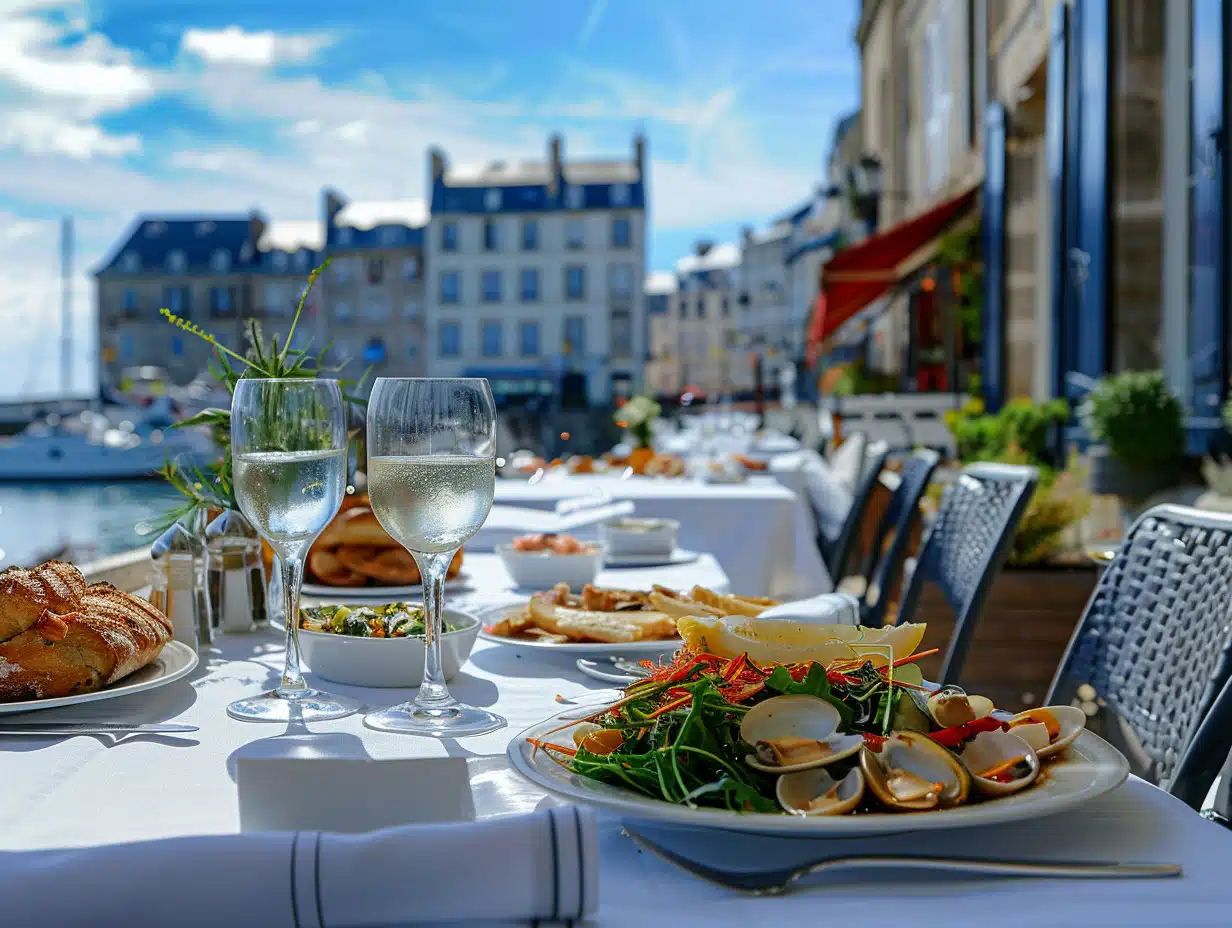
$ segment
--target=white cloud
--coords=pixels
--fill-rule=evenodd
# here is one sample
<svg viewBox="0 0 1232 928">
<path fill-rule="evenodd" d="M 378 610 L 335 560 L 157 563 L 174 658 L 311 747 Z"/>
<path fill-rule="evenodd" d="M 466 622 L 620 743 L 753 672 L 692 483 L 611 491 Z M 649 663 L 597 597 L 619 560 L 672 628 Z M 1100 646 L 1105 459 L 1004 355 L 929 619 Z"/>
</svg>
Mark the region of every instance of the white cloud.
<svg viewBox="0 0 1232 928">
<path fill-rule="evenodd" d="M 0 148 L 16 148 L 33 155 L 61 154 L 83 161 L 94 156 L 118 156 L 141 151 L 141 138 L 134 134 L 110 135 L 95 125 L 67 120 L 44 110 L 19 110 L 7 113 L 0 120 Z"/>
<path fill-rule="evenodd" d="M 333 41 L 329 36 L 318 34 L 297 35 L 271 32 L 247 32 L 234 24 L 221 30 L 189 29 L 184 32 L 181 42 L 181 50 L 212 64 L 228 63 L 260 67 L 268 67 L 282 63 L 302 63 L 311 61 Z"/>
</svg>

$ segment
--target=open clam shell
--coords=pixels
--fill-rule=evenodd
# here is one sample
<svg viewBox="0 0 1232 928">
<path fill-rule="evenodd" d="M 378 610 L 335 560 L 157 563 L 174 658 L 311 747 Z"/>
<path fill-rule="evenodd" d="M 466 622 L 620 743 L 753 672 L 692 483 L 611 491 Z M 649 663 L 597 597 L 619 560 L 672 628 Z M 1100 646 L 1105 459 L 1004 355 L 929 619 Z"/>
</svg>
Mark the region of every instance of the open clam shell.
<svg viewBox="0 0 1232 928">
<path fill-rule="evenodd" d="M 919 811 L 956 806 L 967 799 L 970 788 L 970 778 L 967 771 L 954 755 L 922 733 L 904 731 L 892 733 L 878 752 L 867 747 L 861 752 L 860 763 L 867 787 L 882 804 L 895 811 Z"/>
<path fill-rule="evenodd" d="M 998 730 L 980 733 L 963 748 L 961 761 L 970 774 L 975 788 L 981 793 L 991 796 L 1004 796 L 1021 790 L 1033 783 L 1039 774 L 1041 765 L 1036 753 L 1026 741 L 1012 733 Z"/>
<path fill-rule="evenodd" d="M 841 779 L 836 781 L 827 768 L 817 767 L 812 769 L 781 775 L 776 784 L 776 796 L 781 807 L 788 813 L 804 816 L 840 815 L 851 811 L 857 807 L 865 792 L 865 780 L 860 767 L 854 767 Z"/>
<path fill-rule="evenodd" d="M 1073 706 L 1058 705 L 1028 710 L 1014 716 L 1009 723 L 1011 732 L 1025 741 L 1032 747 L 1039 758 L 1046 758 L 1065 750 L 1085 728 L 1086 716 L 1082 710 Z"/>
<path fill-rule="evenodd" d="M 837 732 L 840 721 L 838 710 L 826 700 L 808 695 L 788 695 L 774 697 L 756 705 L 745 715 L 740 728 L 741 738 L 755 749 L 745 759 L 750 767 L 768 773 L 789 773 L 824 766 L 855 754 L 863 744 L 862 735 L 844 735 Z"/>
<path fill-rule="evenodd" d="M 958 686 L 946 686 L 929 696 L 927 702 L 929 713 L 938 726 L 943 729 L 952 728 L 992 714 L 995 707 L 991 700 L 984 696 L 967 693 Z"/>
</svg>

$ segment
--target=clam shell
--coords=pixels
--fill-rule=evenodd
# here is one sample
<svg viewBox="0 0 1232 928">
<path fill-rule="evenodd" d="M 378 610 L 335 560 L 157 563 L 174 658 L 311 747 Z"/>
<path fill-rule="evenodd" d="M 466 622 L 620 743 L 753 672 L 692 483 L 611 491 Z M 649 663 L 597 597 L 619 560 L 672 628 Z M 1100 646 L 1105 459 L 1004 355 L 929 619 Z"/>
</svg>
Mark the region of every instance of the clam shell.
<svg viewBox="0 0 1232 928">
<path fill-rule="evenodd" d="M 888 808 L 898 811 L 915 811 L 956 806 L 967 799 L 970 787 L 970 778 L 967 771 L 954 755 L 922 733 L 904 731 L 893 733 L 878 752 L 867 748 L 861 752 L 860 762 L 867 788 Z M 901 769 L 928 782 L 941 783 L 942 788 L 938 796 L 917 800 L 902 800 L 894 796 L 887 782 L 887 774 L 890 769 Z"/>
<path fill-rule="evenodd" d="M 1015 721 L 1029 717 L 1034 713 L 1044 711 L 1051 713 L 1060 725 L 1060 734 L 1056 741 L 1034 750 L 1040 759 L 1052 756 L 1066 749 L 1079 735 L 1085 729 L 1086 715 L 1082 710 L 1073 706 L 1059 705 L 1045 707 L 1020 713 L 1011 719 L 1011 732 L 1029 741 L 1038 741 L 1038 733 L 1030 732 L 1018 732 L 1014 725 Z"/>
<path fill-rule="evenodd" d="M 1019 791 L 1034 782 L 1040 771 L 1040 761 L 1028 742 L 1012 733 L 998 730 L 980 733 L 964 747 L 960 760 L 971 775 L 972 782 L 978 791 L 988 796 L 1003 796 Z M 1023 757 L 1023 762 L 1015 768 L 1026 771 L 1008 783 L 983 777 L 979 774 L 1016 757 Z"/>
<path fill-rule="evenodd" d="M 995 707 L 991 700 L 984 696 L 976 694 L 968 694 L 958 686 L 947 686 L 929 696 L 927 704 L 929 712 L 935 722 L 943 729 L 952 727 L 990 715 Z M 957 697 L 965 698 L 970 710 L 970 718 L 960 711 L 956 714 L 953 708 L 947 713 L 941 708 L 945 703 Z"/>
<path fill-rule="evenodd" d="M 840 780 L 836 781 L 826 767 L 818 767 L 808 770 L 785 774 L 779 777 L 776 784 L 776 797 L 781 807 L 789 813 L 806 817 L 844 814 L 856 808 L 864 795 L 865 780 L 860 767 L 854 767 Z M 809 805 L 832 789 L 836 787 L 836 796 L 831 800 L 824 800 L 811 809 Z"/>
<path fill-rule="evenodd" d="M 801 763 L 781 766 L 765 763 L 754 754 L 747 755 L 745 759 L 749 766 L 767 773 L 790 773 L 827 765 L 855 754 L 863 745 L 863 737 L 857 734 L 845 735 L 837 733 L 840 717 L 838 711 L 831 703 L 817 697 L 805 695 L 776 696 L 758 704 L 745 715 L 740 727 L 741 738 L 752 747 L 759 742 L 787 738 L 806 738 L 826 743 L 831 750 L 827 756 Z"/>
</svg>

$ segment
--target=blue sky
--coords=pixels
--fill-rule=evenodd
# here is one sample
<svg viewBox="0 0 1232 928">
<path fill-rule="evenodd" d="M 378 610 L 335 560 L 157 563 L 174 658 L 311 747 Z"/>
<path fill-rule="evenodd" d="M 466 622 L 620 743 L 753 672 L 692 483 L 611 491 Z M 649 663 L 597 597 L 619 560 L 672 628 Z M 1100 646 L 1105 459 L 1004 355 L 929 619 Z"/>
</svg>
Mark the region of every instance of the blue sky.
<svg viewBox="0 0 1232 928">
<path fill-rule="evenodd" d="M 56 219 L 71 213 L 78 226 L 79 276 L 75 281 L 76 389 L 93 383 L 93 293 L 85 273 L 139 212 L 243 211 L 255 205 L 277 219 L 317 216 L 320 189 L 330 184 L 354 199 L 422 196 L 427 145 L 441 145 L 456 165 L 542 156 L 549 132 L 564 132 L 567 155 L 620 156 L 639 128 L 648 136 L 651 165 L 651 269 L 667 269 L 700 237 L 734 240 L 742 223 L 758 224 L 805 197 L 819 178 L 834 122 L 858 103 L 858 61 L 852 38 L 857 0 L 551 0 L 522 2 L 410 0 L 265 0 L 119 0 L 67 3 L 50 0 L 0 0 L 0 324 L 13 335 L 0 341 L 0 396 L 54 389 L 58 307 Z"/>
</svg>

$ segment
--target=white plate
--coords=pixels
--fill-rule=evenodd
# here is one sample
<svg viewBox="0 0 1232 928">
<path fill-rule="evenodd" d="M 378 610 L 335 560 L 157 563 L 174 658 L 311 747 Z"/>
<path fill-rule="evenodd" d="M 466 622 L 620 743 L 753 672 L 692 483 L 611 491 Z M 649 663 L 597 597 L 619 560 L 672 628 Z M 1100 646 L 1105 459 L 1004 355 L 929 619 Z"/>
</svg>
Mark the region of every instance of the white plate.
<svg viewBox="0 0 1232 928">
<path fill-rule="evenodd" d="M 615 668 L 609 660 L 597 660 L 590 658 L 577 658 L 576 663 L 577 669 L 584 674 L 600 681 L 615 684 L 622 687 L 637 681 L 641 677 L 626 673 Z"/>
<path fill-rule="evenodd" d="M 699 559 L 700 554 L 694 551 L 677 548 L 669 555 L 625 555 L 619 556 L 607 555 L 604 559 L 604 567 L 614 569 L 665 566 L 672 566 L 691 563 Z"/>
<path fill-rule="evenodd" d="M 354 600 L 390 602 L 399 601 L 410 596 L 423 596 L 423 584 L 395 586 L 338 587 L 312 583 L 304 583 L 301 589 L 303 595 L 329 598 L 331 602 L 345 602 Z M 470 590 L 468 571 L 462 570 L 456 576 L 445 583 L 445 589 L 452 591 Z"/>
<path fill-rule="evenodd" d="M 742 813 L 706 808 L 693 809 L 651 798 L 571 773 L 541 750 L 532 758 L 532 748 L 525 739 L 541 737 L 578 714 L 574 707 L 524 731 L 510 742 L 507 753 L 515 769 L 539 786 L 574 801 L 606 808 L 631 821 L 647 821 L 760 834 L 820 837 L 855 836 L 988 825 L 1047 816 L 1075 808 L 1121 785 L 1128 778 L 1129 764 L 1117 750 L 1090 731 L 1084 731 L 1061 759 L 1047 765 L 1044 781 L 1012 796 L 947 810 L 922 813 L 862 813 L 857 815 L 801 817 L 766 813 Z M 572 744 L 568 730 L 556 732 L 550 737 L 555 743 Z"/>
<path fill-rule="evenodd" d="M 575 659 L 581 657 L 627 656 L 641 659 L 670 654 L 679 649 L 683 643 L 679 638 L 621 643 L 604 643 L 572 642 L 563 644 L 530 639 L 506 637 L 491 634 L 485 630 L 481 630 L 478 637 L 482 640 L 499 644 L 512 649 L 541 654 L 547 652 L 558 653 Z M 494 619 L 486 619 L 485 625 Z"/>
<path fill-rule="evenodd" d="M 79 704 L 130 695 L 154 689 L 176 681 L 191 673 L 198 663 L 198 654 L 185 644 L 174 640 L 166 644 L 159 655 L 151 663 L 129 675 L 111 686 L 98 691 L 65 697 L 0 703 L 0 715 L 20 713 Z"/>
</svg>

